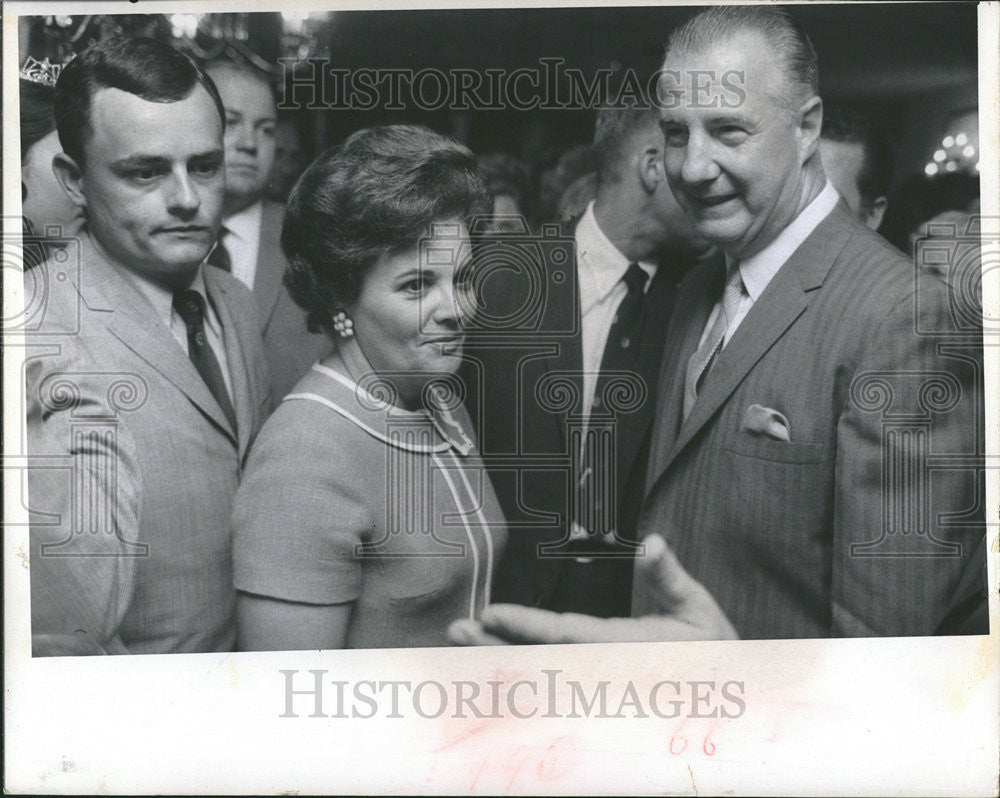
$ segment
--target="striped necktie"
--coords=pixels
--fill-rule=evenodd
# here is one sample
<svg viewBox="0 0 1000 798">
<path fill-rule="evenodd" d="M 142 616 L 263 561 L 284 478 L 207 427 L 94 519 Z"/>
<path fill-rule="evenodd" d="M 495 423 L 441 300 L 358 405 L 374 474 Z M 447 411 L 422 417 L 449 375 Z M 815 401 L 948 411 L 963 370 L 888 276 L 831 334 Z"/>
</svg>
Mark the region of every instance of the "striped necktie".
<svg viewBox="0 0 1000 798">
<path fill-rule="evenodd" d="M 221 367 L 207 340 L 204 325 L 205 301 L 201 294 L 194 290 L 185 290 L 174 293 L 173 306 L 186 324 L 188 335 L 188 351 L 189 357 L 222 410 L 230 424 L 233 432 L 237 430 L 236 415 L 222 374 Z"/>
<path fill-rule="evenodd" d="M 713 325 L 701 345 L 689 359 L 686 371 L 683 414 L 685 418 L 689 415 L 704 381 L 714 362 L 724 346 L 726 333 L 735 317 L 742 299 L 746 292 L 737 261 L 729 267 L 726 281 Z"/>
</svg>

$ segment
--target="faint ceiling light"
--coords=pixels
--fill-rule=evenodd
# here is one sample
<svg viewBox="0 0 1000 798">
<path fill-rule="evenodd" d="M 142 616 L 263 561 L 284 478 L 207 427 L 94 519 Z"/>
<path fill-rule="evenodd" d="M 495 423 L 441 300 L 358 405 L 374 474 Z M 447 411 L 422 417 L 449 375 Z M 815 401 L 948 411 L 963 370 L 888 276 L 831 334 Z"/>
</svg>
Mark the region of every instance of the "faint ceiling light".
<svg viewBox="0 0 1000 798">
<path fill-rule="evenodd" d="M 282 25 L 282 48 L 284 56 L 298 62 L 302 62 L 325 52 L 328 34 L 325 30 L 330 24 L 335 12 L 282 11 L 281 15 Z"/>
<path fill-rule="evenodd" d="M 169 20 L 172 28 L 172 35 L 176 38 L 192 38 L 197 34 L 200 21 L 204 14 L 194 14 L 176 13 L 169 16 Z"/>
<path fill-rule="evenodd" d="M 310 12 L 292 11 L 281 11 L 284 31 L 289 34 L 296 35 L 302 35 L 306 27 L 306 23 L 310 16 Z"/>
<path fill-rule="evenodd" d="M 924 168 L 925 174 L 930 176 L 943 173 L 961 173 L 974 175 L 978 173 L 976 166 L 978 159 L 979 129 L 978 109 L 974 106 L 956 110 L 950 114 L 941 132 L 942 136 L 939 143 L 932 152 L 929 162 Z M 933 171 L 929 168 L 930 162 L 936 166 Z"/>
</svg>

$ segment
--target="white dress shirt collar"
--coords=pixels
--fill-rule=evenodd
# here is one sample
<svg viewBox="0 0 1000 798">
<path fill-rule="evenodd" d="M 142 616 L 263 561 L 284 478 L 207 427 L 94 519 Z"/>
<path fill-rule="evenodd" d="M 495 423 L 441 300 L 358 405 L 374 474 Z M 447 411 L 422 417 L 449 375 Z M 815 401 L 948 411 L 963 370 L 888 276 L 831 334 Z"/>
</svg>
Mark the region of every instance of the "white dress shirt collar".
<svg viewBox="0 0 1000 798">
<path fill-rule="evenodd" d="M 740 260 L 739 267 L 743 282 L 750 299 L 755 302 L 774 276 L 789 258 L 834 208 L 839 200 L 839 195 L 828 180 L 823 189 L 777 237 L 761 251 L 749 257 Z M 726 258 L 727 268 L 735 260 L 727 254 Z"/>
<path fill-rule="evenodd" d="M 252 290 L 256 273 L 263 208 L 263 199 L 223 220 L 225 232 L 219 236 L 231 257 L 231 274 Z"/>
<path fill-rule="evenodd" d="M 258 236 L 264 201 L 260 200 L 255 203 L 225 219 L 223 223 L 228 233 L 245 242 L 249 242 Z"/>
<path fill-rule="evenodd" d="M 153 308 L 157 319 L 168 329 L 176 334 L 177 322 L 176 312 L 173 308 L 173 292 L 166 288 L 143 277 L 135 272 L 122 270 L 122 271 Z M 222 335 L 221 325 L 207 293 L 202 270 L 205 266 L 201 265 L 198 269 L 189 288 L 198 292 L 206 301 L 205 323 L 213 333 L 221 339 Z"/>
<path fill-rule="evenodd" d="M 581 314 L 585 316 L 592 307 L 606 298 L 624 276 L 631 262 L 607 237 L 599 226 L 594 213 L 595 201 L 591 201 L 576 227 L 575 234 L 580 294 Z M 652 278 L 657 271 L 657 264 L 639 260 L 638 265 Z M 647 281 L 647 290 L 651 281 Z"/>
</svg>

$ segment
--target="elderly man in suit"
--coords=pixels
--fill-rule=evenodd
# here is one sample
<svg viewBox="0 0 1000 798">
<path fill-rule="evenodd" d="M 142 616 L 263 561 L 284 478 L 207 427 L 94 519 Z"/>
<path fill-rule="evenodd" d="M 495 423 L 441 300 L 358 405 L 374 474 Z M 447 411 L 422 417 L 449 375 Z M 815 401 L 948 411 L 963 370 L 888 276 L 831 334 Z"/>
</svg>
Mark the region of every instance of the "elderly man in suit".
<svg viewBox="0 0 1000 798">
<path fill-rule="evenodd" d="M 264 195 L 276 157 L 276 129 L 278 122 L 274 94 L 266 77 L 257 70 L 221 59 L 207 64 L 206 70 L 218 87 L 226 113 L 225 152 L 226 193 L 223 222 L 218 243 L 208 262 L 231 273 L 253 291 L 258 307 L 271 377 L 273 403 L 279 403 L 315 361 L 329 353 L 332 344 L 323 333 L 308 331 L 304 313 L 291 299 L 282 282 L 287 263 L 279 245 L 285 205 L 265 199 Z"/>
<path fill-rule="evenodd" d="M 661 75 L 666 172 L 677 197 L 702 235 L 726 252 L 725 269 L 709 263 L 692 271 L 681 287 L 667 339 L 639 536 L 662 535 L 675 553 L 683 576 L 681 600 L 646 577 L 635 588 L 656 595 L 651 615 L 616 623 L 526 614 L 519 608 L 496 608 L 482 618 L 486 632 L 521 640 L 671 639 L 676 633 L 672 605 L 680 609 L 690 635 L 771 638 L 932 634 L 943 621 L 964 572 L 979 570 L 968 559 L 984 534 L 974 454 L 981 451 L 981 354 L 974 329 L 964 335 L 951 312 L 945 283 L 918 270 L 856 218 L 825 178 L 817 150 L 822 120 L 815 53 L 809 40 L 785 10 L 771 6 L 717 6 L 698 14 L 671 34 Z"/>
<path fill-rule="evenodd" d="M 496 577 L 493 599 L 554 610 L 580 612 L 607 617 L 629 615 L 635 528 L 643 484 L 643 442 L 651 423 L 664 336 L 679 277 L 709 246 L 697 235 L 672 196 L 662 169 L 663 149 L 656 105 L 645 103 L 599 112 L 594 143 L 600 158 L 598 193 L 579 219 L 561 229 L 561 236 L 539 238 L 540 279 L 534 282 L 516 269 L 518 259 L 504 257 L 504 236 L 485 245 L 479 268 L 484 270 L 482 305 L 496 315 L 500 308 L 530 307 L 540 285 L 545 287 L 539 323 L 477 330 L 465 348 L 474 380 L 482 384 L 480 443 L 488 463 L 493 455 L 491 475 L 511 527 L 507 550 Z M 551 399 L 563 392 L 573 400 L 555 408 Z M 517 385 L 511 392 L 492 389 L 499 384 Z"/>
<path fill-rule="evenodd" d="M 196 652 L 231 650 L 235 637 L 229 518 L 244 456 L 270 405 L 266 365 L 251 293 L 228 274 L 202 266 L 218 234 L 224 191 L 223 108 L 214 84 L 187 56 L 154 40 L 116 38 L 98 42 L 67 65 L 57 82 L 55 106 L 62 152 L 53 159 L 57 176 L 69 196 L 84 212 L 86 224 L 73 260 L 54 258 L 42 265 L 48 290 L 43 324 L 29 339 L 26 385 L 27 434 L 32 464 L 29 474 L 32 636 L 35 654 Z"/>
</svg>

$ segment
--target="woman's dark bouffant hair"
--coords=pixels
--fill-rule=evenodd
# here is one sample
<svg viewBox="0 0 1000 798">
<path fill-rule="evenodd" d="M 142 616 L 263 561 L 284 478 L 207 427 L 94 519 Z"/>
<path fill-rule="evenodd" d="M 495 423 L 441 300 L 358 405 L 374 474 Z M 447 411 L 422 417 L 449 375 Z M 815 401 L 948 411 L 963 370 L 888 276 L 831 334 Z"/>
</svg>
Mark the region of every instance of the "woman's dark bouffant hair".
<svg viewBox="0 0 1000 798">
<path fill-rule="evenodd" d="M 283 279 L 293 300 L 308 313 L 308 329 L 333 335 L 332 315 L 357 299 L 368 271 L 383 257 L 413 249 L 436 221 L 459 219 L 471 226 L 472 219 L 489 211 L 488 193 L 474 155 L 464 145 L 421 126 L 395 125 L 363 129 L 351 135 L 345 142 L 322 153 L 303 173 L 289 196 L 280 243 L 289 263 Z"/>
<path fill-rule="evenodd" d="M 19 82 L 20 104 L 20 139 L 21 159 L 23 163 L 32 147 L 56 129 L 54 110 L 54 87 L 37 83 L 21 78 Z"/>
</svg>

